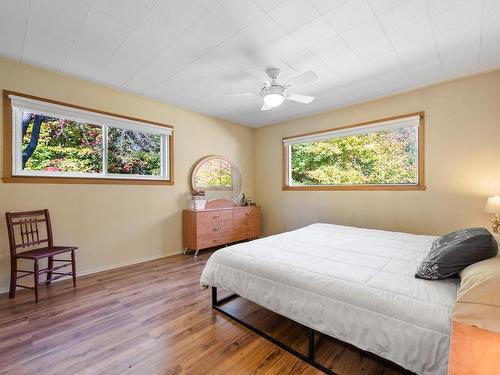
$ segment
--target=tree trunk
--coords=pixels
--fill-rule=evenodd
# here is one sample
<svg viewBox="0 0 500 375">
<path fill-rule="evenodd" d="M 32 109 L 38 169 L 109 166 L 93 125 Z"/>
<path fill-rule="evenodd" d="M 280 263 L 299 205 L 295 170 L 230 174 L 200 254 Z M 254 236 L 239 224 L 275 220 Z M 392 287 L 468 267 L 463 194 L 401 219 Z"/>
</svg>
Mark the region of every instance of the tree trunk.
<svg viewBox="0 0 500 375">
<path fill-rule="evenodd" d="M 22 123 L 22 136 L 24 137 L 28 129 L 32 116 L 32 114 L 28 112 L 24 112 L 23 114 Z"/>
<path fill-rule="evenodd" d="M 33 126 L 30 140 L 28 144 L 25 148 L 22 153 L 22 164 L 23 170 L 27 162 L 34 152 L 38 144 L 40 132 L 41 125 L 45 118 L 45 116 L 35 115 L 33 122 Z M 24 130 L 25 122 L 25 118 L 23 115 L 23 135 L 25 132 L 25 128 Z M 27 131 L 27 125 L 26 128 Z"/>
</svg>

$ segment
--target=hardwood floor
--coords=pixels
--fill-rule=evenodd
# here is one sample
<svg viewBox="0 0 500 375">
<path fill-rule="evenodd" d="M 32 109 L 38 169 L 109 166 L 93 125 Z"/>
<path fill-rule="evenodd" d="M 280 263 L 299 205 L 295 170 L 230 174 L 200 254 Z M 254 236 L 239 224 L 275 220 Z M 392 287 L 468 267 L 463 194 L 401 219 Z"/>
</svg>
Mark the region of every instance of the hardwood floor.
<svg viewBox="0 0 500 375">
<path fill-rule="evenodd" d="M 0 374 L 210 374 L 323 374 L 316 369 L 220 314 L 212 310 L 210 290 L 200 288 L 199 277 L 209 254 L 204 252 L 195 261 L 191 256 L 179 255 L 79 278 L 75 290 L 69 281 L 61 281 L 46 288 L 41 285 L 40 302 L 35 305 L 32 291 L 20 290 L 14 300 L 9 300 L 6 293 L 0 296 Z M 317 346 L 317 359 L 340 375 L 399 375 L 402 371 L 350 347 L 321 336 Z M 305 353 L 307 345 L 307 332 L 303 327 L 240 298 L 225 305 L 228 309 Z"/>
</svg>

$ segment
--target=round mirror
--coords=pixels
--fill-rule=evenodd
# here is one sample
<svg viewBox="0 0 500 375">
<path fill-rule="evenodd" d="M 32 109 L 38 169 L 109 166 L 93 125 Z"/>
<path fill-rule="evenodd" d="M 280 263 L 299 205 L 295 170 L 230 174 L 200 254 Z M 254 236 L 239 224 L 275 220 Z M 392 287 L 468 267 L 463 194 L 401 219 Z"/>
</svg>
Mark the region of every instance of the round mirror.
<svg viewBox="0 0 500 375">
<path fill-rule="evenodd" d="M 236 201 L 241 193 L 242 183 L 241 173 L 234 163 L 225 157 L 219 156 L 208 156 L 197 162 L 193 169 L 191 177 L 191 186 L 192 190 L 205 190 L 206 200 L 221 199 Z"/>
</svg>

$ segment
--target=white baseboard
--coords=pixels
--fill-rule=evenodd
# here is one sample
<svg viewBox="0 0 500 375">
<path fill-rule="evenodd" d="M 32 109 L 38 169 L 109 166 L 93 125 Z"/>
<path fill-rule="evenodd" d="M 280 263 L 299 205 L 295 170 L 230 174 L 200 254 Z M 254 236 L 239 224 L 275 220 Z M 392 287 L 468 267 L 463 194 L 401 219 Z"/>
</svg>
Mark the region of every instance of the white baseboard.
<svg viewBox="0 0 500 375">
<path fill-rule="evenodd" d="M 180 253 L 169 254 L 167 255 L 163 254 L 147 257 L 132 260 L 105 266 L 89 269 L 79 272 L 77 271 L 77 277 L 79 277 L 97 273 L 110 270 L 124 267 L 145 262 L 149 261 L 163 258 L 175 255 L 182 254 Z M 9 287 L 0 288 L 0 294 L 6 293 L 9 291 Z M 54 281 L 54 283 L 59 281 L 66 280 L 71 277 L 64 277 Z M 22 288 L 17 288 L 17 290 L 24 289 Z"/>
</svg>

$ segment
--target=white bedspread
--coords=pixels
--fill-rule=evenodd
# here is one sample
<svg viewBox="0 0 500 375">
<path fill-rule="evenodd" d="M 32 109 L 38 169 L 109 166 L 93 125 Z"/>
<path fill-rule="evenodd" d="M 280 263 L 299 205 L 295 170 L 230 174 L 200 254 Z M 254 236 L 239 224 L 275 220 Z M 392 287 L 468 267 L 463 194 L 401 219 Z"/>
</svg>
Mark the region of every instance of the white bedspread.
<svg viewBox="0 0 500 375">
<path fill-rule="evenodd" d="M 449 314 L 457 296 L 458 279 L 427 281 L 414 278 L 416 266 L 429 249 L 436 237 L 366 229 L 327 224 L 314 224 L 297 230 L 245 243 L 237 244 L 215 252 L 208 261 L 201 277 L 201 284 L 226 289 L 284 316 L 329 335 L 390 360 L 418 374 L 447 375 L 447 369 L 451 323 Z"/>
</svg>

